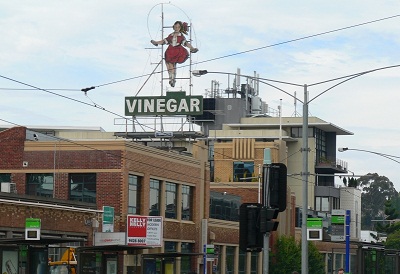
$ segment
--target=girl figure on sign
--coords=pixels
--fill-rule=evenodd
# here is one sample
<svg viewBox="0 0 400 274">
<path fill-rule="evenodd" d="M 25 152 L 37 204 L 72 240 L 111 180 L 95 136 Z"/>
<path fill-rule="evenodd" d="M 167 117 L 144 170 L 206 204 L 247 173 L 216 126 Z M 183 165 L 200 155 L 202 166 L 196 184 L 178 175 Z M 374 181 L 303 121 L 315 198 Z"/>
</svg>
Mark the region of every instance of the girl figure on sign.
<svg viewBox="0 0 400 274">
<path fill-rule="evenodd" d="M 162 40 L 158 41 L 151 40 L 151 43 L 156 46 L 161 45 L 168 44 L 168 47 L 165 52 L 165 60 L 169 75 L 169 84 L 173 87 L 175 86 L 176 66 L 177 63 L 181 64 L 185 62 L 189 55 L 187 50 L 183 46 L 189 47 L 191 53 L 195 53 L 199 50 L 193 47 L 185 38 L 184 34 L 187 34 L 188 25 L 184 22 L 183 24 L 181 21 L 176 21 L 173 26 L 174 32 L 170 34 Z"/>
</svg>

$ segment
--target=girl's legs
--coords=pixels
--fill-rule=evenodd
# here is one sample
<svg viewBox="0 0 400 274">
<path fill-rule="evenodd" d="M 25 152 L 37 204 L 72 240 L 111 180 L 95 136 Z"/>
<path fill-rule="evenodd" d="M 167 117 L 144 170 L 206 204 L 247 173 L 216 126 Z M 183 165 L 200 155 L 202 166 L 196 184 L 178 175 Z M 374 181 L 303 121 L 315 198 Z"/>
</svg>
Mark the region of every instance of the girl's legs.
<svg viewBox="0 0 400 274">
<path fill-rule="evenodd" d="M 167 69 L 168 69 L 169 77 L 169 83 L 173 88 L 175 85 L 175 78 L 176 68 L 176 64 L 170 63 L 166 63 Z"/>
</svg>

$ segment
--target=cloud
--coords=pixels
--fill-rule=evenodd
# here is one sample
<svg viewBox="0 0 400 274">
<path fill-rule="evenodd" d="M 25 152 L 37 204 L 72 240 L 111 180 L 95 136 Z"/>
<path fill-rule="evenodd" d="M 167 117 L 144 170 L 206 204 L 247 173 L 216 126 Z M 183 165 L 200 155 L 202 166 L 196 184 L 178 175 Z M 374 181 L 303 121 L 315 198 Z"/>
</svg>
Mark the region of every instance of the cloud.
<svg viewBox="0 0 400 274">
<path fill-rule="evenodd" d="M 192 43 L 201 50 L 193 56 L 191 68 L 188 62 L 178 68 L 179 77 L 187 78 L 191 69 L 206 69 L 210 71 L 233 72 L 240 68 L 242 74 L 253 75 L 256 71 L 261 77 L 299 84 L 309 84 L 310 99 L 334 85 L 334 81 L 311 86 L 318 83 L 374 68 L 400 64 L 399 48 L 400 36 L 398 29 L 400 16 L 367 24 L 362 23 L 396 15 L 400 9 L 400 1 L 380 1 L 366 0 L 323 2 L 315 0 L 297 1 L 269 1 L 249 0 L 245 2 L 235 1 L 173 1 L 169 2 L 116 0 L 116 1 L 73 0 L 66 2 L 44 0 L 39 2 L 21 1 L 4 1 L 0 3 L 0 34 L 2 41 L 0 48 L 1 75 L 42 88 L 66 88 L 75 90 L 55 92 L 89 104 L 95 103 L 113 112 L 123 114 L 123 98 L 140 92 L 140 96 L 164 93 L 169 89 L 159 73 L 148 77 L 162 59 L 163 52 L 149 43 L 151 39 L 165 37 L 171 30 L 170 26 L 177 20 L 190 22 L 192 29 Z M 311 114 L 354 132 L 354 136 L 342 137 L 355 146 L 373 147 L 380 150 L 399 148 L 396 118 L 400 116 L 397 104 L 400 69 L 393 68 L 365 75 L 339 85 L 311 102 L 309 108 Z M 109 130 L 120 129 L 121 125 L 114 125 L 114 115 L 86 105 L 41 91 L 12 91 L 0 90 L 2 97 L 2 118 L 23 124 L 84 125 L 97 125 Z M 211 80 L 219 80 L 222 93 L 233 84 L 233 78 L 225 75 L 211 74 L 200 78 L 182 79 L 176 84 L 184 90 L 203 95 L 210 91 Z M 266 85 L 261 85 L 261 97 L 275 108 L 283 98 L 284 113 L 290 117 L 295 111 L 302 112 L 300 103 L 294 106 L 292 97 Z M 378 166 L 358 159 L 353 162 L 357 169 L 374 171 Z M 24 88 L 28 87 L 0 77 L 0 88 Z M 296 91 L 299 98 L 303 98 L 303 88 L 282 84 L 281 88 L 292 94 Z M 98 86 L 85 96 L 79 89 L 93 85 Z M 400 176 L 392 175 L 400 185 Z M 389 172 L 382 165 L 382 173 Z M 160 72 L 161 66 L 155 71 Z"/>
</svg>

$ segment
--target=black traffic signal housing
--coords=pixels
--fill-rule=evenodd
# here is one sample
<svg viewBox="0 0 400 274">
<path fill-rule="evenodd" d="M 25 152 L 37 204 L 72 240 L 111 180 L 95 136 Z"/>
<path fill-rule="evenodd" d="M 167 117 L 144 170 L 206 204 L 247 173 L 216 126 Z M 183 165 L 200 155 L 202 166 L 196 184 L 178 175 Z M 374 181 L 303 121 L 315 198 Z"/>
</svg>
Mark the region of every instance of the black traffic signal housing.
<svg viewBox="0 0 400 274">
<path fill-rule="evenodd" d="M 262 207 L 260 211 L 260 232 L 263 233 L 269 232 L 277 230 L 279 223 L 278 221 L 273 221 L 278 217 L 279 211 L 280 210 L 276 208 L 272 208 Z"/>
<path fill-rule="evenodd" d="M 262 205 L 258 203 L 245 203 L 240 206 L 239 227 L 239 247 L 242 251 L 247 252 L 253 251 L 258 252 L 262 251 L 263 245 L 263 234 L 260 230 L 260 213 Z"/>
<path fill-rule="evenodd" d="M 279 209 L 280 212 L 282 212 L 286 209 L 287 199 L 287 168 L 285 164 L 279 163 L 273 163 L 269 165 L 264 165 L 263 170 L 263 177 L 262 175 L 263 180 L 262 184 L 263 188 L 263 192 L 264 194 L 264 189 L 266 185 L 266 177 L 267 169 L 269 169 L 269 187 L 268 191 L 269 199 L 269 207 Z"/>
</svg>

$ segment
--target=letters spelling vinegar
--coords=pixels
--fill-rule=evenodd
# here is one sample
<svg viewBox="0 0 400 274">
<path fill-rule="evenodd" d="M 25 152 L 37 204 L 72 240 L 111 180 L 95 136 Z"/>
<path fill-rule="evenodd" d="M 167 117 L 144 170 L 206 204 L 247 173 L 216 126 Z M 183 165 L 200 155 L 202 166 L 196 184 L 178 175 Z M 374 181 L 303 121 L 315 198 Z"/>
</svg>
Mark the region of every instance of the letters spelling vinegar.
<svg viewBox="0 0 400 274">
<path fill-rule="evenodd" d="M 143 116 L 166 115 L 199 115 L 203 114 L 203 97 L 194 95 L 186 96 L 185 92 L 167 92 L 166 96 L 154 96 L 136 97 L 138 96 L 130 97 L 125 97 L 125 116 Z"/>
</svg>

